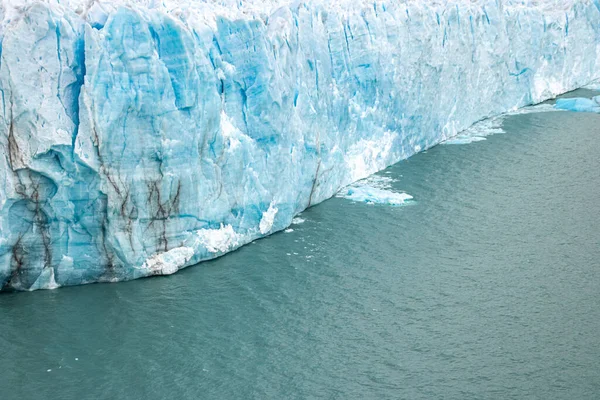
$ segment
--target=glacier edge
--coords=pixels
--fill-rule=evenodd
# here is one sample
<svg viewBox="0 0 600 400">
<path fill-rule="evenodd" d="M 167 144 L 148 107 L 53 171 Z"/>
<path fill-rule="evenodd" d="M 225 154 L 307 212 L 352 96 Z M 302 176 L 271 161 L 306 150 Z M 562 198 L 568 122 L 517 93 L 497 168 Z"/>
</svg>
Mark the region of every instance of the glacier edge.
<svg viewBox="0 0 600 400">
<path fill-rule="evenodd" d="M 73 2 L 61 5 L 51 0 L 22 6 L 17 13 L 4 1 L 1 10 L 0 81 L 2 108 L 0 115 L 0 290 L 32 290 L 95 282 L 112 282 L 170 273 L 235 249 L 258 238 L 287 228 L 299 212 L 336 194 L 343 187 L 458 134 L 478 120 L 546 100 L 600 78 L 600 2 L 596 0 L 540 1 L 532 4 L 514 1 L 416 1 L 270 2 L 266 13 L 250 2 L 252 12 L 224 6 L 224 0 L 185 7 L 153 7 L 143 2 L 94 2 L 82 12 Z"/>
</svg>

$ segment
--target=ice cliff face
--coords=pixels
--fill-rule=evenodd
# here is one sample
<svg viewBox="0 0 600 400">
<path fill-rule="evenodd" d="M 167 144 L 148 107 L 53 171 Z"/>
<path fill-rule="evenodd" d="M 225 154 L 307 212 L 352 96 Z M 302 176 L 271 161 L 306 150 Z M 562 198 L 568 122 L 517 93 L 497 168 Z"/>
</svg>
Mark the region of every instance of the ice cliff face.
<svg viewBox="0 0 600 400">
<path fill-rule="evenodd" d="M 37 2 L 4 0 L 1 7 L 0 121 L 0 289 L 29 290 L 94 282 L 116 281 L 169 273 L 221 254 L 288 226 L 297 213 L 334 195 L 342 187 L 455 135 L 480 119 L 550 98 L 600 77 L 600 0 L 514 1 L 278 1 L 134 1 L 123 4 L 77 0 Z"/>
</svg>

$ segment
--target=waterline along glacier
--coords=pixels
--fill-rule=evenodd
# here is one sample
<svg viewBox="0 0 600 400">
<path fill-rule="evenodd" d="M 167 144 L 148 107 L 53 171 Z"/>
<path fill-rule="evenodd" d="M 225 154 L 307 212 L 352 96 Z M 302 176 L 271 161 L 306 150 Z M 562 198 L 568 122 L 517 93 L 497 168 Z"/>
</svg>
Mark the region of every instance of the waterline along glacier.
<svg viewBox="0 0 600 400">
<path fill-rule="evenodd" d="M 600 0 L 346 0 L 264 1 L 202 0 L 177 1 L 1 0 L 0 117 L 0 289 L 5 290 L 32 290 L 96 282 L 110 282 L 167 274 L 223 254 L 290 225 L 294 215 L 334 195 L 341 188 L 453 136 L 484 118 L 542 101 L 584 85 L 600 77 Z"/>
</svg>

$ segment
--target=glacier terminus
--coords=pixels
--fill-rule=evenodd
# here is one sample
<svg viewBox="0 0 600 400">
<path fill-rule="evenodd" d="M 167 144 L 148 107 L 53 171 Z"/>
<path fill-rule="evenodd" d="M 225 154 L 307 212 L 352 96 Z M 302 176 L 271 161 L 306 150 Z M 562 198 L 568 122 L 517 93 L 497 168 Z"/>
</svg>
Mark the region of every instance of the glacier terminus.
<svg viewBox="0 0 600 400">
<path fill-rule="evenodd" d="M 335 195 L 341 188 L 457 135 L 477 121 L 555 97 L 600 78 L 600 0 L 312 0 L 296 1 L 224 0 L 178 1 L 0 0 L 0 52 L 0 290 L 34 290 L 97 282 L 112 282 L 173 273 L 182 268 L 222 255 L 254 240 L 287 228 L 298 213 Z"/>
</svg>

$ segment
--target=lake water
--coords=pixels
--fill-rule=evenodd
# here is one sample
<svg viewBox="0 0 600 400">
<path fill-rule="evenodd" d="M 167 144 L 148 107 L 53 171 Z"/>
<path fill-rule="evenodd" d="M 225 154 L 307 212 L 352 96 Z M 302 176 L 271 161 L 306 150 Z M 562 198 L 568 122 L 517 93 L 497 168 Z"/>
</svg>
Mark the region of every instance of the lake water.
<svg viewBox="0 0 600 400">
<path fill-rule="evenodd" d="M 504 133 L 467 145 L 440 145 L 378 174 L 393 180 L 393 187 L 415 198 L 404 206 L 370 205 L 336 197 L 303 213 L 291 232 L 275 234 L 221 258 L 170 276 L 117 284 L 96 285 L 0 295 L 0 399 L 524 399 L 600 399 L 600 115 L 558 112 L 518 115 L 504 119 Z"/>
</svg>

